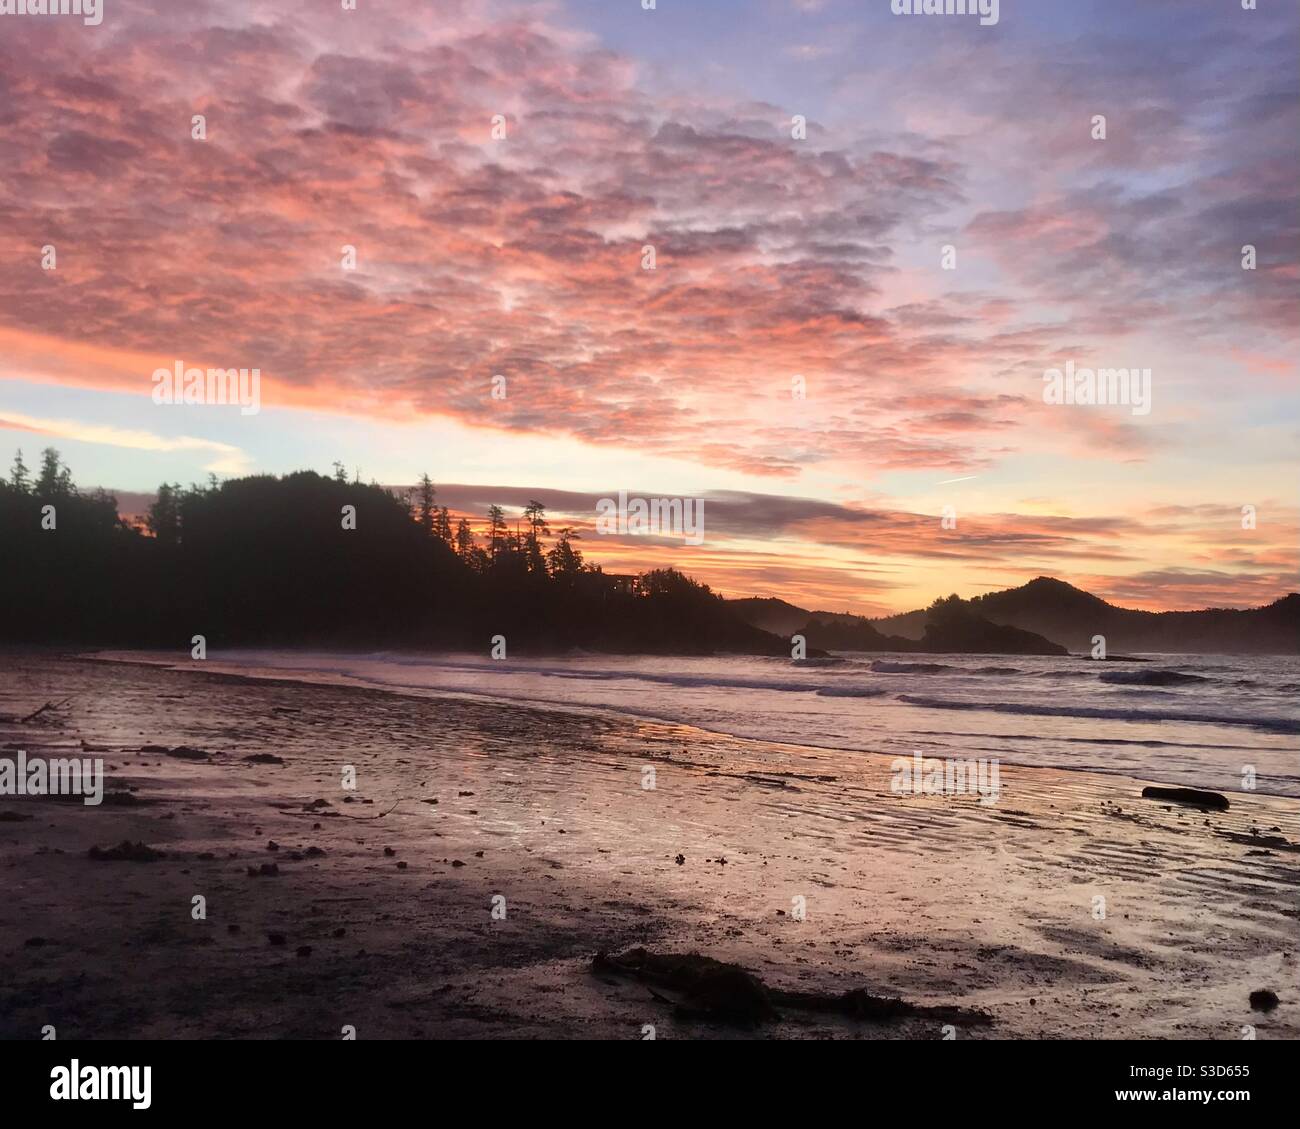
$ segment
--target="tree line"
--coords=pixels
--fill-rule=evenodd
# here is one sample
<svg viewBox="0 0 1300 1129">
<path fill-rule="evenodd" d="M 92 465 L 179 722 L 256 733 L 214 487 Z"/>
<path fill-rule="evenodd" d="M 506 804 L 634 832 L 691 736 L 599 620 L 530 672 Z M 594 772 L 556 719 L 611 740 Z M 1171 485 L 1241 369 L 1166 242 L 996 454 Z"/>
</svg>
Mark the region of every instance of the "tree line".
<svg viewBox="0 0 1300 1129">
<path fill-rule="evenodd" d="M 56 449 L 47 448 L 34 475 L 18 453 L 7 480 L 0 481 L 0 639 L 8 642 L 189 648 L 192 635 L 203 634 L 209 646 L 400 646 L 488 651 L 492 635 L 505 635 L 509 653 L 589 648 L 594 650 L 705 653 L 716 650 L 776 654 L 787 650 L 781 640 L 737 620 L 710 588 L 672 568 L 616 577 L 585 561 L 573 528 L 551 529 L 543 504 L 532 500 L 513 521 L 499 505 L 490 507 L 478 533 L 464 515 L 454 521 L 427 473 L 404 493 L 349 477 L 339 463 L 328 477 L 312 471 L 247 476 L 190 485 L 164 483 L 141 521 L 123 518 L 111 493 L 80 491 Z"/>
</svg>

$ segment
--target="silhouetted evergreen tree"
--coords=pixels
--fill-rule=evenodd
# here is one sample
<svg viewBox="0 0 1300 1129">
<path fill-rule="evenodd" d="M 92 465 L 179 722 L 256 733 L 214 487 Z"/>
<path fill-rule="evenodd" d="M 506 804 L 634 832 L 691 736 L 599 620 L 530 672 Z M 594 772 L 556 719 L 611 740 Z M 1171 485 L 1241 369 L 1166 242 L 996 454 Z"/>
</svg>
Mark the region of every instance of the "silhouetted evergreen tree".
<svg viewBox="0 0 1300 1129">
<path fill-rule="evenodd" d="M 420 526 L 428 535 L 432 536 L 434 531 L 435 517 L 437 510 L 435 503 L 436 497 L 436 490 L 429 476 L 427 473 L 421 475 L 417 489 L 418 503 L 417 515 Z"/>
<path fill-rule="evenodd" d="M 438 509 L 434 522 L 434 535 L 449 546 L 453 546 L 453 536 L 450 513 L 447 507 L 443 506 Z"/>
<path fill-rule="evenodd" d="M 29 471 L 23 459 L 22 450 L 18 449 L 11 469 L 10 484 L 16 491 L 26 492 L 29 481 Z"/>
</svg>

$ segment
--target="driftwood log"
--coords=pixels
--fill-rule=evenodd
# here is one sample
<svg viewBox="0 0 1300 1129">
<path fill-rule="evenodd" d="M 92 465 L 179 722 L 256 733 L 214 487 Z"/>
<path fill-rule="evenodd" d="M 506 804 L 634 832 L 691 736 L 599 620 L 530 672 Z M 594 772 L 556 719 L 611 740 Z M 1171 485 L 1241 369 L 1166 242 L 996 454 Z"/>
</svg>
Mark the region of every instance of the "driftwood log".
<svg viewBox="0 0 1300 1129">
<path fill-rule="evenodd" d="M 1165 800 L 1215 810 L 1228 810 L 1229 802 L 1226 797 L 1218 793 L 1194 789 L 1149 786 L 1144 788 L 1141 794 L 1143 798 Z"/>
</svg>

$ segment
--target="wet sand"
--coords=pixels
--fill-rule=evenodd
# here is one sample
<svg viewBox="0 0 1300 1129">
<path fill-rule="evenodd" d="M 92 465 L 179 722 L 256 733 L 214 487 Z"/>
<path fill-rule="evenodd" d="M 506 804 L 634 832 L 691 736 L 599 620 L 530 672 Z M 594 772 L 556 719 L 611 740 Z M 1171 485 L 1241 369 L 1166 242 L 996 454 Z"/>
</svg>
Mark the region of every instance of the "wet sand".
<svg viewBox="0 0 1300 1129">
<path fill-rule="evenodd" d="M 889 757 L 739 740 L 686 727 L 453 698 L 221 674 L 212 663 L 173 668 L 4 651 L 0 661 L 0 755 L 103 756 L 112 800 L 94 808 L 66 798 L 0 797 L 0 943 L 9 971 L 0 983 L 0 1037 L 37 1039 L 47 1023 L 63 1038 L 338 1038 L 347 1024 L 362 1038 L 644 1038 L 758 1037 L 943 1038 L 932 1021 L 860 1022 L 785 1012 L 782 1021 L 749 1031 L 679 1017 L 643 984 L 592 975 L 592 955 L 637 946 L 736 961 L 775 987 L 832 992 L 860 988 L 922 1004 L 958 1004 L 990 1012 L 994 1026 L 960 1031 L 958 1038 L 1241 1038 L 1246 1025 L 1268 1040 L 1300 1036 L 1300 800 L 1232 793 L 1230 811 L 1210 813 L 1139 798 L 1144 780 L 1001 765 L 1001 799 L 892 794 Z M 86 852 L 128 839 L 166 852 L 157 862 L 93 861 Z M 1251 1011 L 1248 994 L 1265 987 L 1282 997 L 1274 1012 Z M 194 761 L 142 748 L 199 748 L 208 758 Z M 356 766 L 356 790 L 342 788 L 344 765 Z M 193 897 L 206 898 L 206 921 L 192 918 Z M 12 720 L 68 699 L 28 722 Z M 247 873 L 274 863 L 278 876 Z"/>
</svg>

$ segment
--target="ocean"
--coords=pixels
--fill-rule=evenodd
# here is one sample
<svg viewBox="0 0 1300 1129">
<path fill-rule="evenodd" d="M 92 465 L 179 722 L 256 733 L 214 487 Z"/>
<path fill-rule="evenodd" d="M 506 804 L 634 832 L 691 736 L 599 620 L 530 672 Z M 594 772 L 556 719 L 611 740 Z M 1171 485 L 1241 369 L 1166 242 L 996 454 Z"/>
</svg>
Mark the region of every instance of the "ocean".
<svg viewBox="0 0 1300 1129">
<path fill-rule="evenodd" d="M 671 657 L 584 655 L 499 661 L 471 654 L 350 653 L 252 650 L 211 652 L 207 665 L 304 679 L 339 681 L 388 689 L 446 693 L 581 710 L 613 711 L 758 740 L 910 756 L 997 758 L 1006 763 L 1125 775 L 1191 787 L 1300 797 L 1300 656 L 1147 655 L 1148 662 L 1097 662 L 1083 657 L 881 654 L 846 654 L 799 663 L 765 656 Z"/>
</svg>

